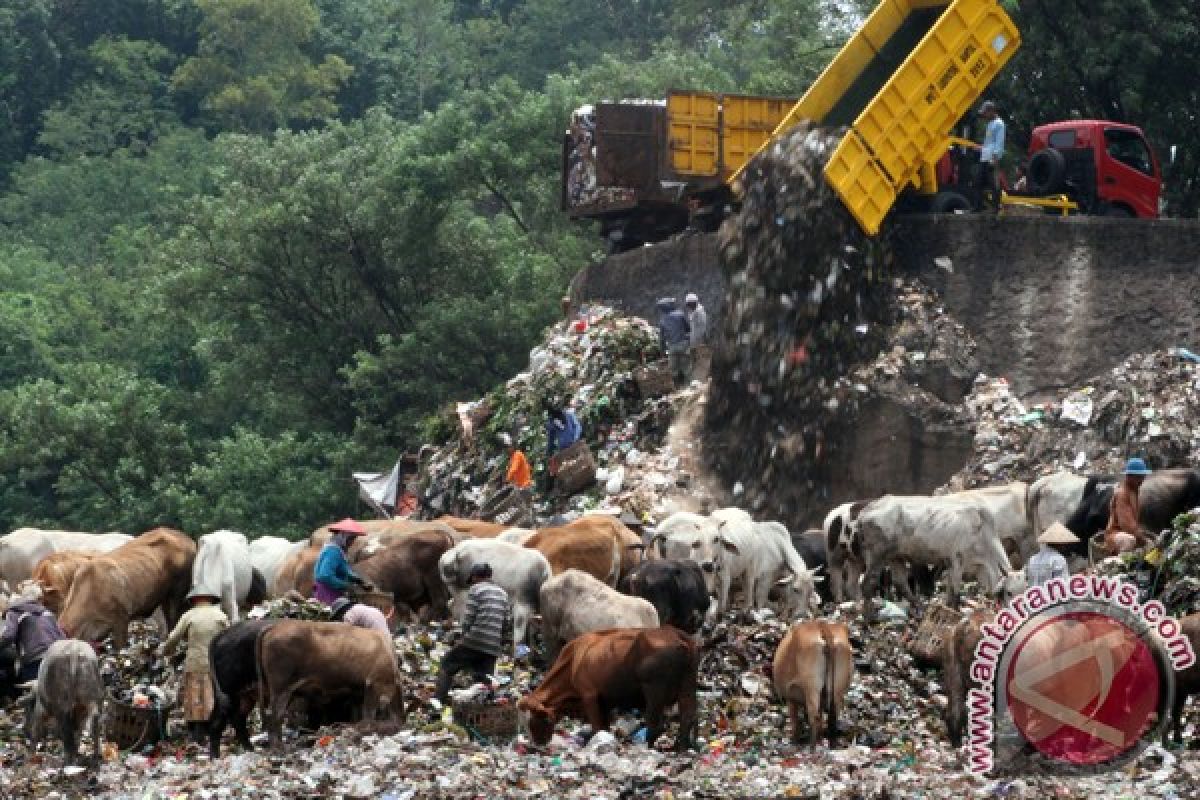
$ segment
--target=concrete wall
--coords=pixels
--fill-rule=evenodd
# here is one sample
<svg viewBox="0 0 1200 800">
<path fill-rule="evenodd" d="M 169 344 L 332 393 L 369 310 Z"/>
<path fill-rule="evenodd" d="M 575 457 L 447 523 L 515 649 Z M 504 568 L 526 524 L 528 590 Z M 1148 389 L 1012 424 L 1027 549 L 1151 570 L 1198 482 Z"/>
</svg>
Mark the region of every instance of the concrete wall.
<svg viewBox="0 0 1200 800">
<path fill-rule="evenodd" d="M 1200 224 L 1189 221 L 1152 221 L 1078 217 L 1066 219 L 1043 216 L 907 216 L 896 228 L 900 266 L 943 292 L 948 310 L 979 340 L 979 362 L 985 373 L 1009 377 L 1020 394 L 1076 384 L 1110 367 L 1132 353 L 1180 345 L 1200 352 Z M 725 280 L 719 265 L 715 235 L 695 235 L 625 253 L 581 271 L 571 289 L 576 300 L 599 300 L 653 320 L 653 303 L 659 296 L 698 292 L 715 325 L 721 314 Z M 951 272 L 935 265 L 938 257 L 950 258 Z"/>
</svg>

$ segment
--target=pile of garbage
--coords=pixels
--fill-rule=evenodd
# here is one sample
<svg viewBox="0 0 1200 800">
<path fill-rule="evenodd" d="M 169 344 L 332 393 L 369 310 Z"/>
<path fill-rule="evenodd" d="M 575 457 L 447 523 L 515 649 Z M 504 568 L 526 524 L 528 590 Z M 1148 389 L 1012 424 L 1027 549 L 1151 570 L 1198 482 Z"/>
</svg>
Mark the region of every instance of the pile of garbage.
<svg viewBox="0 0 1200 800">
<path fill-rule="evenodd" d="M 1171 530 L 1161 533 L 1156 545 L 1108 558 L 1097 565 L 1097 572 L 1104 575 L 1122 577 L 1140 588 L 1140 602 L 1156 599 L 1161 602 L 1169 614 L 1178 618 L 1200 611 L 1200 507 L 1176 518 Z"/>
<path fill-rule="evenodd" d="M 1063 469 L 1083 474 L 1116 475 L 1126 458 L 1137 454 L 1157 468 L 1195 463 L 1200 459 L 1200 430 L 1193 423 L 1200 411 L 1200 365 L 1188 357 L 1189 353 L 1175 349 L 1131 356 L 1122 363 L 1079 386 L 1063 390 L 1042 401 L 1026 404 L 1016 397 L 1003 379 L 980 376 L 965 404 L 975 424 L 975 451 L 968 465 L 951 482 L 951 488 L 967 488 L 1001 481 L 1028 480 Z"/>
<path fill-rule="evenodd" d="M 881 352 L 893 314 L 892 256 L 888 233 L 868 238 L 824 180 L 823 169 L 841 134 L 800 124 L 749 163 L 742 177 L 742 207 L 721 227 L 721 259 L 729 280 L 722 334 L 714 348 L 708 414 L 711 464 L 731 485 L 740 481 L 743 495 L 736 500 L 751 511 L 777 515 L 785 509 L 808 508 L 820 502 L 830 481 L 826 466 L 854 418 L 860 398 L 839 380 Z"/>
<path fill-rule="evenodd" d="M 158 648 L 164 638 L 156 625 L 142 621 L 130 622 L 128 642 L 124 648 L 116 650 L 110 640 L 98 649 L 102 678 L 110 695 L 124 703 L 141 707 L 164 707 L 174 704 L 175 669 L 170 658 L 158 654 Z"/>
<path fill-rule="evenodd" d="M 300 736 L 288 731 L 283 752 L 244 752 L 230 744 L 215 762 L 175 739 L 135 753 L 106 748 L 102 763 L 89 771 L 60 769 L 57 752 L 35 753 L 15 742 L 0 749 L 0 795 L 16 800 L 85 794 L 99 798 L 178 798 L 185 800 L 224 798 L 473 798 L 477 797 L 656 798 L 663 800 L 736 797 L 859 798 L 1090 798 L 1147 797 L 1175 800 L 1200 792 L 1200 759 L 1192 752 L 1160 753 L 1140 768 L 1089 776 L 1018 775 L 978 778 L 966 773 L 964 759 L 946 741 L 942 716 L 947 701 L 936 670 L 918 668 L 905 648 L 916 627 L 901 607 L 889 604 L 880 627 L 868 630 L 849 617 L 856 672 L 839 725 L 838 747 L 797 748 L 789 743 L 786 708 L 774 696 L 769 665 L 787 626 L 766 611 L 727 616 L 707 637 L 701 664 L 697 750 L 679 755 L 666 749 L 676 729 L 670 716 L 663 740 L 646 743 L 643 720 L 629 713 L 615 717 L 610 732 L 592 733 L 580 720 L 564 719 L 547 748 L 534 748 L 524 735 L 500 744 L 486 744 L 453 721 L 451 709 L 419 701 L 400 731 L 379 732 L 368 726 L 334 726 Z M 425 694 L 453 633 L 452 626 L 433 626 L 395 637 L 413 696 Z M 456 698 L 514 702 L 541 675 L 502 657 L 492 683 L 459 690 Z M 18 713 L 0 711 L 0 730 L 19 722 Z"/>
<path fill-rule="evenodd" d="M 332 609 L 319 601 L 311 598 L 304 598 L 295 593 L 272 599 L 251 610 L 247 615 L 253 619 L 264 618 L 285 619 L 296 619 L 314 621 L 328 621 L 332 619 Z"/>
<path fill-rule="evenodd" d="M 418 484 L 429 514 L 479 517 L 497 490 L 508 459 L 499 437 L 506 433 L 526 455 L 534 469 L 535 486 L 543 485 L 547 468 L 545 423 L 547 407 L 571 408 L 577 416 L 598 467 L 595 484 L 572 495 L 547 497 L 539 491 L 535 508 L 540 519 L 601 508 L 614 508 L 644 515 L 664 508 L 663 499 L 674 492 L 694 492 L 687 446 L 668 443 L 668 434 L 679 410 L 686 404 L 703 402 L 698 384 L 680 391 L 648 391 L 637 375 L 640 367 L 656 367 L 663 358 L 657 329 L 642 318 L 622 315 L 607 306 L 583 306 L 572 319 L 549 328 L 542 343 L 531 351 L 528 369 L 479 400 L 461 405 L 459 419 L 445 430 L 445 441 L 424 455 Z"/>
</svg>

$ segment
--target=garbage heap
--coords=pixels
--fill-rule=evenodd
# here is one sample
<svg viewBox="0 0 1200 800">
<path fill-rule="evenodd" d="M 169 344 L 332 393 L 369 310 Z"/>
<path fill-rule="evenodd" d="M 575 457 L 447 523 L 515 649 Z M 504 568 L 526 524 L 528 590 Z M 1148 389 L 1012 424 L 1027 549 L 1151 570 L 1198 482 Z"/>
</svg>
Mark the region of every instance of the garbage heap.
<svg viewBox="0 0 1200 800">
<path fill-rule="evenodd" d="M 705 493 L 695 482 L 689 442 L 668 442 L 668 433 L 680 407 L 702 401 L 698 385 L 674 392 L 668 387 L 655 390 L 635 378 L 635 371 L 663 360 L 657 329 L 642 318 L 622 315 L 609 307 L 594 305 L 580 308 L 573 318 L 548 329 L 541 344 L 531 351 L 528 369 L 478 400 L 461 405 L 458 417 L 444 416 L 438 444 L 422 459 L 419 487 L 431 517 L 446 514 L 479 518 L 498 487 L 487 482 L 503 475 L 507 459 L 499 434 L 509 434 L 530 460 L 537 488 L 543 485 L 547 468 L 545 423 L 547 406 L 571 407 L 581 422 L 585 439 L 597 463 L 596 483 L 572 495 L 548 497 L 537 491 L 536 513 L 541 520 L 600 507 L 617 508 L 643 516 L 671 511 L 670 495 Z"/>
<path fill-rule="evenodd" d="M 1163 533 L 1159 539 L 1159 547 L 1148 550 L 1141 549 L 1103 560 L 1097 569 L 1102 574 L 1122 577 L 1139 587 L 1142 603 L 1152 599 L 1159 600 L 1171 616 L 1178 618 L 1200 611 L 1200 507 L 1176 518 L 1171 530 Z"/>
<path fill-rule="evenodd" d="M 1041 401 L 1023 404 L 1004 379 L 979 376 L 966 406 L 976 428 L 974 452 L 967 466 L 948 484 L 952 490 L 1012 480 L 1031 480 L 1062 469 L 1082 474 L 1116 475 L 1127 457 L 1144 456 L 1153 468 L 1193 464 L 1200 458 L 1200 429 L 1194 422 L 1200 415 L 1200 366 L 1178 350 L 1135 355 L 1078 387 L 1067 388 Z"/>
</svg>

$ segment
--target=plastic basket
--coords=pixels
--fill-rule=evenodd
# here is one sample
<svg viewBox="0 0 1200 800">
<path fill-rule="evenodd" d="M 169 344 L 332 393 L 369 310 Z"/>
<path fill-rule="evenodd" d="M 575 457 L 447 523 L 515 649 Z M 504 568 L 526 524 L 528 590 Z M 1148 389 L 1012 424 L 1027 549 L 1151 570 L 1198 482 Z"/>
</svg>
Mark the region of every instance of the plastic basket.
<svg viewBox="0 0 1200 800">
<path fill-rule="evenodd" d="M 916 633 L 909 645 L 910 652 L 918 661 L 933 663 L 938 661 L 943 644 L 955 626 L 963 617 L 960 613 L 936 601 L 929 603 Z"/>
<path fill-rule="evenodd" d="M 166 726 L 171 707 L 137 707 L 116 699 L 109 695 L 107 702 L 105 733 L 108 740 L 114 743 L 121 749 L 138 749 L 155 743 L 166 738 Z"/>
<path fill-rule="evenodd" d="M 455 722 L 474 734 L 492 741 L 510 739 L 516 736 L 518 728 L 518 711 L 515 704 L 500 705 L 470 701 L 456 701 L 453 706 L 453 715 Z"/>
</svg>

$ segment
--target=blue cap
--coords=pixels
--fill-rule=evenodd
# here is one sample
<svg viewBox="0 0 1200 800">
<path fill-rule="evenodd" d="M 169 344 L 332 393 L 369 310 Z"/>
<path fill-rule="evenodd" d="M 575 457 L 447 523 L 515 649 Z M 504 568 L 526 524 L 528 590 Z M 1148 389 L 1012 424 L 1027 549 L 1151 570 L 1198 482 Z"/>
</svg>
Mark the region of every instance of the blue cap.
<svg viewBox="0 0 1200 800">
<path fill-rule="evenodd" d="M 1144 460 L 1140 458 L 1130 458 L 1125 466 L 1124 475 L 1130 475 L 1141 476 L 1150 475 L 1151 471 L 1147 466 Z"/>
</svg>

